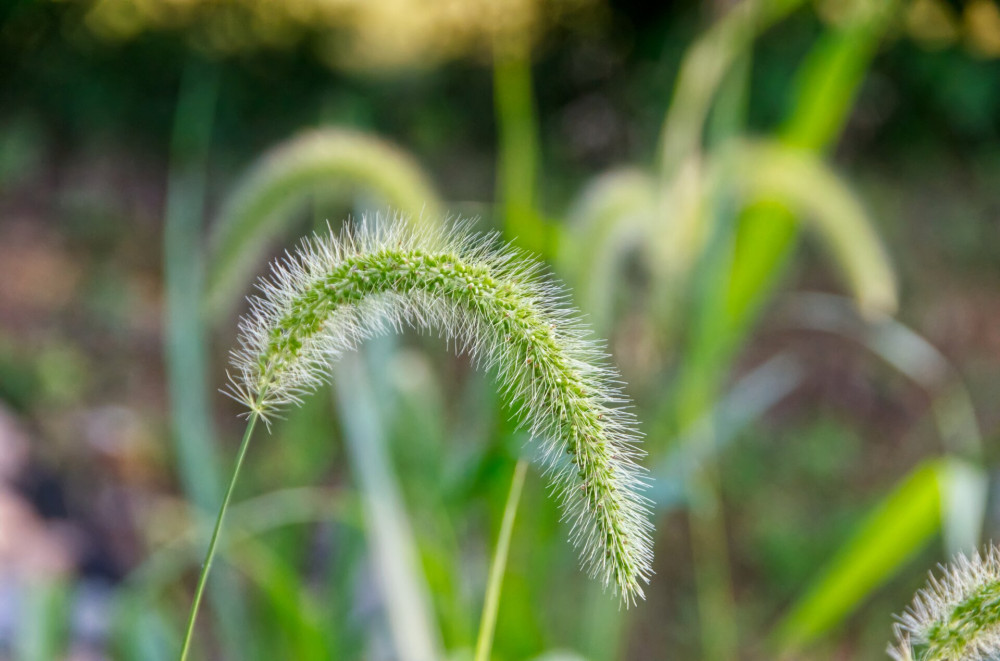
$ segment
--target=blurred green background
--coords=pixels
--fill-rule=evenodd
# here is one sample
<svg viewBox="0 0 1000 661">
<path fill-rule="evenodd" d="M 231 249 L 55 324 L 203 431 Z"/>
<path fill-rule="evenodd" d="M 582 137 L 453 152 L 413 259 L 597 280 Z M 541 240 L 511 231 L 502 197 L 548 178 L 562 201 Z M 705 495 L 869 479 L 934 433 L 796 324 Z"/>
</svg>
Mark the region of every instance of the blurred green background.
<svg viewBox="0 0 1000 661">
<path fill-rule="evenodd" d="M 622 373 L 643 431 L 656 511 L 655 574 L 644 602 L 626 610 L 582 573 L 537 464 L 529 471 L 512 538 L 492 653 L 495 660 L 734 659 L 883 659 L 893 620 L 934 564 L 997 536 L 996 476 L 1000 381 L 1000 9 L 994 0 L 763 0 L 648 3 L 631 0 L 4 0 L 0 13 L 0 659 L 174 659 L 206 540 L 240 436 L 239 407 L 219 393 L 244 298 L 268 261 L 305 233 L 389 207 L 431 224 L 461 215 L 536 255 L 567 285 Z M 372 342 L 334 368 L 334 384 L 253 441 L 197 633 L 195 656 L 206 659 L 472 659 L 491 557 L 516 461 L 533 450 L 499 400 L 492 379 L 434 338 L 411 333 Z"/>
</svg>

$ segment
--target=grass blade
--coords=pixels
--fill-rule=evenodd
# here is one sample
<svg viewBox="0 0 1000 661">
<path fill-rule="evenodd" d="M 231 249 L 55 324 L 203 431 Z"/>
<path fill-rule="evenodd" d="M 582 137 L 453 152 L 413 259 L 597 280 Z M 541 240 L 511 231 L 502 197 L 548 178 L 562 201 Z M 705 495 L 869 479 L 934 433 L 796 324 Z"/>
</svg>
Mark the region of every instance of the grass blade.
<svg viewBox="0 0 1000 661">
<path fill-rule="evenodd" d="M 199 508 L 211 512 L 223 496 L 209 397 L 206 339 L 198 305 L 201 294 L 204 261 L 202 231 L 208 149 L 218 87 L 217 68 L 192 59 L 184 70 L 173 130 L 164 225 L 165 335 L 165 358 L 174 444 L 181 483 L 188 498 Z M 221 571 L 212 581 L 219 594 L 212 597 L 213 610 L 220 624 L 225 647 L 239 658 L 249 658 L 243 645 L 246 617 L 232 577 Z"/>
<path fill-rule="evenodd" d="M 57 580 L 32 581 L 23 586 L 22 599 L 17 615 L 17 630 L 14 639 L 13 660 L 18 661 L 47 661 L 61 657 L 65 651 L 68 622 L 70 611 L 69 586 L 65 581 Z"/>
<path fill-rule="evenodd" d="M 659 162 L 661 178 L 668 187 L 686 162 L 701 150 L 702 139 L 715 97 L 735 61 L 751 47 L 754 38 L 762 31 L 788 14 L 801 4 L 802 0 L 763 1 L 745 0 L 733 8 L 723 17 L 712 25 L 687 51 L 681 63 L 672 99 L 661 133 Z"/>
<path fill-rule="evenodd" d="M 784 313 L 791 324 L 798 327 L 837 334 L 857 341 L 924 389 L 932 399 L 932 412 L 944 451 L 975 460 L 982 457 L 983 441 L 971 395 L 962 382 L 961 376 L 944 355 L 924 338 L 903 324 L 891 318 L 886 318 L 870 321 L 860 318 L 848 300 L 836 295 L 819 293 L 801 293 L 795 295 L 784 308 Z"/>
<path fill-rule="evenodd" d="M 803 368 L 789 355 L 784 353 L 773 357 L 744 376 L 716 403 L 715 408 L 689 427 L 682 438 L 659 460 L 653 472 L 655 480 L 650 496 L 662 511 L 685 501 L 690 488 L 689 481 L 707 459 L 724 451 L 744 428 L 759 419 L 793 392 L 804 379 Z"/>
<path fill-rule="evenodd" d="M 185 491 L 196 505 L 210 511 L 217 503 L 222 493 L 214 441 L 215 436 L 209 408 L 206 341 L 196 301 L 200 298 L 204 259 L 202 253 L 202 227 L 208 147 L 217 88 L 217 72 L 192 63 L 185 71 L 175 119 L 165 215 L 164 241 L 166 362 L 173 429 L 181 481 Z"/>
<path fill-rule="evenodd" d="M 484 604 L 481 617 L 478 637 L 476 646 L 475 661 L 489 661 L 492 646 L 501 591 L 514 524 L 528 465 L 522 458 L 516 464 L 502 520 L 501 528 L 491 566 Z"/>
<path fill-rule="evenodd" d="M 392 474 L 375 394 L 365 365 L 357 355 L 348 354 L 334 367 L 337 375 L 333 380 L 335 401 L 341 416 L 346 446 L 354 475 L 357 480 L 366 522 L 366 529 L 383 596 L 397 659 L 401 661 L 429 661 L 443 658 L 439 634 L 434 621 L 430 598 L 421 569 L 418 552 L 396 479 Z"/>
<path fill-rule="evenodd" d="M 783 656 L 792 654 L 837 625 L 872 591 L 887 581 L 919 550 L 924 547 L 940 528 L 946 496 L 956 478 L 961 478 L 962 473 L 956 472 L 954 460 L 937 459 L 923 463 L 906 476 L 890 493 L 875 506 L 846 543 L 840 548 L 820 575 L 812 581 L 779 624 L 773 638 L 776 647 Z"/>
<path fill-rule="evenodd" d="M 530 54 L 525 46 L 511 44 L 507 47 L 497 46 L 494 64 L 494 102 L 499 135 L 498 196 L 502 204 L 505 236 L 520 247 L 535 253 L 544 255 L 548 246 L 548 231 L 537 211 L 536 192 L 538 172 L 538 139 L 532 85 Z"/>
<path fill-rule="evenodd" d="M 724 164 L 727 179 L 733 182 L 741 193 L 749 198 L 780 200 L 791 211 L 808 219 L 827 245 L 845 273 L 861 310 L 871 317 L 893 313 L 896 305 L 896 286 L 893 272 L 870 217 L 848 187 L 818 158 L 808 151 L 786 147 L 775 141 L 742 141 L 730 146 L 732 151 L 722 159 L 733 159 Z"/>
</svg>

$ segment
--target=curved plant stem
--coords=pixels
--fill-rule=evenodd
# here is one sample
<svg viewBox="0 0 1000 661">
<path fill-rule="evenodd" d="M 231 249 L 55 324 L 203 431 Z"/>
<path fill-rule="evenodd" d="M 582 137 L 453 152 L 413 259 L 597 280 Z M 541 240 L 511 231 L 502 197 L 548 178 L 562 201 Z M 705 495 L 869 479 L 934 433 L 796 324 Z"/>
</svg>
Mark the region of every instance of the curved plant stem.
<svg viewBox="0 0 1000 661">
<path fill-rule="evenodd" d="M 185 661 L 188 655 L 196 619 L 207 581 L 216 551 L 223 521 L 229 505 L 249 444 L 251 436 L 259 416 L 257 412 L 251 410 L 238 454 L 232 476 L 217 517 L 206 555 L 198 581 L 188 620 L 179 660 Z"/>
<path fill-rule="evenodd" d="M 490 570 L 489 581 L 487 587 L 476 646 L 475 661 L 489 661 L 498 610 L 500 595 L 514 523 L 527 470 L 527 462 L 521 458 L 516 465 L 504 511 L 500 532 Z"/>
</svg>

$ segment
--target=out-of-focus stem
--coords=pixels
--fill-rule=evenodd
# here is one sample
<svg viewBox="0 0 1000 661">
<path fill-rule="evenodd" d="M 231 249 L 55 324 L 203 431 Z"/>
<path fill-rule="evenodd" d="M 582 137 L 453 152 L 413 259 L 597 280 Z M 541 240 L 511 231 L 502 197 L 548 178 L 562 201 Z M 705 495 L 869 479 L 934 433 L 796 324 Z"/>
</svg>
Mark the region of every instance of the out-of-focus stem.
<svg viewBox="0 0 1000 661">
<path fill-rule="evenodd" d="M 187 499 L 206 512 L 212 511 L 223 493 L 210 406 L 212 389 L 208 388 L 206 332 L 199 308 L 204 267 L 203 224 L 207 163 L 218 89 L 218 68 L 193 56 L 183 70 L 172 132 L 166 206 L 164 214 L 164 346 L 167 383 L 170 403 L 171 435 L 180 481 Z M 212 603 L 226 649 L 233 656 L 244 657 L 245 614 L 237 592 L 238 586 L 231 576 L 218 572 L 213 580 Z"/>
<path fill-rule="evenodd" d="M 689 517 L 694 564 L 702 657 L 705 661 L 732 661 L 737 658 L 738 636 L 735 601 L 732 590 L 732 581 L 725 525 L 720 495 L 721 487 L 718 467 L 714 457 L 710 456 L 691 485 Z"/>
<path fill-rule="evenodd" d="M 528 465 L 523 458 L 517 462 L 513 475 L 495 551 L 491 566 L 481 619 L 476 648 L 475 661 L 489 661 L 495 628 L 501 591 L 514 524 Z"/>
<path fill-rule="evenodd" d="M 519 246 L 536 253 L 546 254 L 546 230 L 537 212 L 536 189 L 538 169 L 538 148 L 537 125 L 533 98 L 530 55 L 526 45 L 497 44 L 494 62 L 494 99 L 498 136 L 498 196 L 502 209 L 505 237 Z"/>
</svg>

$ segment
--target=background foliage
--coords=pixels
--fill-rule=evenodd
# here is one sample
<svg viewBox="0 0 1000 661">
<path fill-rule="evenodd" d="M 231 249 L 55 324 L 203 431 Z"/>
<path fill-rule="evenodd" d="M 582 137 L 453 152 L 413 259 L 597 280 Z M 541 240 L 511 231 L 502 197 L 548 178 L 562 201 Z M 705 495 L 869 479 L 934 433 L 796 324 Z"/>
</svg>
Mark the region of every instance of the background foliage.
<svg viewBox="0 0 1000 661">
<path fill-rule="evenodd" d="M 934 563 L 995 537 L 996 396 L 1000 391 L 997 219 L 1000 172 L 1000 10 L 994 0 L 875 2 L 607 2 L 568 0 L 473 3 L 15 0 L 0 9 L 0 590 L 0 657 L 15 659 L 169 659 L 177 647 L 205 538 L 239 435 L 238 407 L 218 394 L 241 302 L 257 272 L 295 236 L 389 204 L 425 223 L 463 214 L 546 260 L 608 344 L 636 403 L 657 503 L 656 572 L 645 603 L 625 611 L 581 574 L 538 470 L 529 469 L 511 543 L 493 644 L 495 659 L 652 659 L 883 658 L 892 620 Z M 196 640 L 203 659 L 471 658 L 494 546 L 516 461 L 530 447 L 499 403 L 492 381 L 433 338 L 408 334 L 372 342 L 336 369 L 333 390 L 315 397 L 252 446 Z"/>
</svg>

